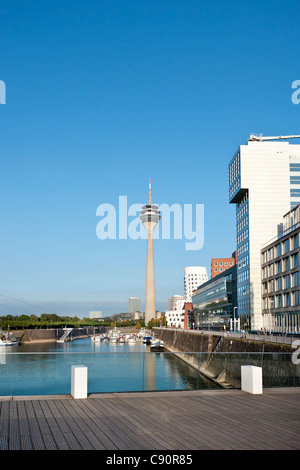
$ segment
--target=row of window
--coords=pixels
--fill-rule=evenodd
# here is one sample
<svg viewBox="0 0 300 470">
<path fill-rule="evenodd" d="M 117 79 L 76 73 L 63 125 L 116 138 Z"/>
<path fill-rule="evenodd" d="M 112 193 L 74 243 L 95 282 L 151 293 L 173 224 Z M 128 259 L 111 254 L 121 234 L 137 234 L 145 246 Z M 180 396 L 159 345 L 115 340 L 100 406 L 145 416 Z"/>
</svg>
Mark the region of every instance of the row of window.
<svg viewBox="0 0 300 470">
<path fill-rule="evenodd" d="M 215 268 L 214 271 L 216 273 L 220 272 L 218 273 L 220 273 L 227 270 L 228 268 L 229 270 L 228 266 L 226 269 L 225 267 L 223 271 L 223 268 Z"/>
<path fill-rule="evenodd" d="M 216 262 L 215 261 L 214 266 L 219 266 L 217 265 L 222 266 L 223 266 L 223 262 Z M 224 266 L 229 266 L 227 265 L 232 266 L 233 264 L 233 262 L 224 262 Z"/>
<path fill-rule="evenodd" d="M 290 176 L 290 184 L 300 184 L 300 174 L 298 177 L 298 175 L 296 176 Z"/>
<path fill-rule="evenodd" d="M 246 266 L 249 265 L 249 255 L 247 255 L 245 256 L 239 260 L 238 261 L 238 269 L 241 269 Z"/>
<path fill-rule="evenodd" d="M 299 171 L 300 173 L 300 163 L 290 163 L 290 171 Z"/>
<path fill-rule="evenodd" d="M 238 274 L 237 279 L 239 284 L 244 282 L 249 279 L 249 269 L 245 269 L 247 270 L 244 270 L 240 273 Z"/>
<path fill-rule="evenodd" d="M 241 204 L 238 205 L 238 209 L 236 215 L 236 221 L 239 222 L 248 214 L 248 200 L 246 200 L 241 203 Z"/>
<path fill-rule="evenodd" d="M 239 287 L 238 287 L 237 291 L 238 297 L 245 296 L 245 295 L 249 295 L 250 293 L 250 284 L 248 283 L 244 285 L 243 285 Z"/>
<path fill-rule="evenodd" d="M 273 291 L 278 291 L 295 287 L 299 287 L 299 272 L 297 271 L 294 273 L 292 273 L 285 276 L 279 277 L 278 278 L 263 282 L 263 294 L 270 293 L 275 292 Z"/>
<path fill-rule="evenodd" d="M 240 233 L 237 237 L 237 244 L 239 244 L 249 239 L 249 230 L 248 228 L 246 229 Z"/>
<path fill-rule="evenodd" d="M 275 308 L 281 308 L 293 306 L 298 306 L 300 305 L 299 300 L 300 302 L 299 289 L 294 291 L 263 298 L 263 309 L 265 310 Z"/>
<path fill-rule="evenodd" d="M 294 254 L 276 262 L 276 261 L 268 266 L 263 267 L 262 272 L 262 279 L 265 279 L 269 277 L 275 276 L 291 269 L 295 269 L 295 268 L 299 267 L 299 252 L 298 252 Z"/>
<path fill-rule="evenodd" d="M 246 242 L 242 244 L 242 245 L 238 247 L 237 252 L 238 257 L 239 257 L 243 254 L 249 251 L 249 241 L 246 241 Z"/>
<path fill-rule="evenodd" d="M 242 231 L 243 229 L 249 225 L 249 222 L 248 217 L 243 217 L 243 218 L 237 225 L 237 231 L 238 233 Z"/>
<path fill-rule="evenodd" d="M 236 192 L 240 185 L 240 157 L 239 150 L 232 160 L 229 166 L 229 194 L 231 198 L 235 192 Z"/>
<path fill-rule="evenodd" d="M 299 235 L 298 233 L 293 236 L 279 243 L 274 247 L 271 248 L 267 250 L 262 253 L 262 263 L 264 264 L 278 257 L 296 249 L 299 248 Z"/>
</svg>

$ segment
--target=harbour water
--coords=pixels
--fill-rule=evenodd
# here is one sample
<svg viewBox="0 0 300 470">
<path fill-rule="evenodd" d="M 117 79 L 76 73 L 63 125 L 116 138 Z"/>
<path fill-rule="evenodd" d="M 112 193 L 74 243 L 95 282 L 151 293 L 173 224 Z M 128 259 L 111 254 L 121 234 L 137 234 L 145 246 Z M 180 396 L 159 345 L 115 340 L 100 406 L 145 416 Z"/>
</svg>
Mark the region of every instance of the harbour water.
<svg viewBox="0 0 300 470">
<path fill-rule="evenodd" d="M 71 365 L 85 365 L 88 369 L 88 393 L 124 392 L 170 390 L 212 389 L 218 388 L 215 384 L 199 374 L 199 372 L 169 352 L 150 352 L 150 347 L 140 342 L 133 344 L 123 343 L 106 343 L 94 342 L 87 338 L 64 343 L 40 343 L 24 344 L 20 346 L 2 347 L 0 353 L 0 396 L 14 396 L 55 395 L 70 394 L 71 386 Z"/>
</svg>

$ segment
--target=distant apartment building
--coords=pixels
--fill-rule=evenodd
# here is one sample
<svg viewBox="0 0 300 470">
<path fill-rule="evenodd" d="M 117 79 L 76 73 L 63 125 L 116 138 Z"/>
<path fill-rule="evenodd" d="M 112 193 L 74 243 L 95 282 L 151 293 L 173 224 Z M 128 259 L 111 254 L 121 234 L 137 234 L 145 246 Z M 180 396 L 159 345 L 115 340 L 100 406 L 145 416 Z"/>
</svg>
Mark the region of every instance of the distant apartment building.
<svg viewBox="0 0 300 470">
<path fill-rule="evenodd" d="M 237 281 L 238 313 L 242 329 L 260 330 L 263 326 L 261 270 L 261 250 L 264 243 L 281 233 L 283 228 L 280 222 L 284 214 L 300 203 L 300 145 L 292 145 L 288 142 L 254 141 L 249 138 L 247 145 L 240 145 L 229 165 L 229 202 L 236 205 L 236 238 L 237 260 Z"/>
<path fill-rule="evenodd" d="M 208 279 L 207 271 L 205 267 L 197 266 L 191 266 L 184 269 L 184 296 L 186 302 L 191 302 L 193 291 L 200 285 L 207 281 Z"/>
<path fill-rule="evenodd" d="M 182 310 L 176 310 L 172 311 L 168 310 L 165 313 L 165 317 L 167 322 L 167 326 L 170 327 L 181 328 L 182 326 Z"/>
<path fill-rule="evenodd" d="M 134 314 L 135 312 L 142 311 L 142 308 L 141 299 L 133 296 L 128 299 L 128 313 Z"/>
<path fill-rule="evenodd" d="M 236 250 L 230 258 L 213 258 L 211 261 L 211 276 L 212 278 L 223 272 L 227 269 L 231 268 L 232 266 L 236 265 L 237 254 Z"/>
<path fill-rule="evenodd" d="M 197 327 L 205 329 L 236 329 L 237 325 L 237 320 L 234 325 L 234 322 L 237 318 L 237 266 L 235 265 L 216 276 L 200 286 L 192 297 L 192 301 L 194 320 Z"/>
<path fill-rule="evenodd" d="M 144 318 L 144 312 L 136 311 L 134 314 L 134 320 L 143 320 Z"/>
<path fill-rule="evenodd" d="M 185 297 L 181 295 L 173 295 L 175 296 L 169 297 L 168 302 L 168 310 L 171 311 L 179 310 L 181 311 L 184 305 L 185 299 Z"/>
<path fill-rule="evenodd" d="M 102 311 L 90 311 L 89 314 L 90 319 L 102 319 Z"/>
<path fill-rule="evenodd" d="M 300 231 L 300 204 L 283 216 L 283 233 L 267 243 L 261 250 L 262 276 L 262 303 L 263 325 L 264 330 L 275 332 L 288 333 L 300 333 L 300 264 L 299 255 L 300 247 L 299 243 Z"/>
</svg>

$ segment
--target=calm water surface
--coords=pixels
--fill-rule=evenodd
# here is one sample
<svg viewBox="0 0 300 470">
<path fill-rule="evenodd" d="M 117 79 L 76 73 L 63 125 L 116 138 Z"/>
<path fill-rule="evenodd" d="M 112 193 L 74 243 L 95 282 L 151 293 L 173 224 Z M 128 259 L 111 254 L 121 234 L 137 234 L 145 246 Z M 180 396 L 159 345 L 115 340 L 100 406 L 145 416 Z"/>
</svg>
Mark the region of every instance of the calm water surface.
<svg viewBox="0 0 300 470">
<path fill-rule="evenodd" d="M 96 393 L 130 391 L 183 390 L 217 388 L 214 384 L 204 378 L 193 368 L 187 365 L 181 360 L 169 353 L 158 353 L 150 352 L 150 347 L 139 342 L 133 345 L 117 343 L 94 343 L 89 338 L 76 340 L 66 343 L 40 343 L 1 348 L 0 353 L 0 396 L 71 394 L 71 365 L 86 365 L 88 369 L 88 393 Z"/>
</svg>

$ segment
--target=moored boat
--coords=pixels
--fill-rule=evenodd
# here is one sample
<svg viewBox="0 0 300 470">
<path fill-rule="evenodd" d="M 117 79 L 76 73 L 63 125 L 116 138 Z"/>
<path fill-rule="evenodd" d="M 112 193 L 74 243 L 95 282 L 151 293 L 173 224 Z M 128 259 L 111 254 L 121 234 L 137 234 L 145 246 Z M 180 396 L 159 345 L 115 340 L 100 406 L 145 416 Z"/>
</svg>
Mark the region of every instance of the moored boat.
<svg viewBox="0 0 300 470">
<path fill-rule="evenodd" d="M 164 342 L 160 340 L 156 339 L 153 339 L 150 346 L 150 351 L 156 352 L 157 351 L 164 351 Z"/>
<path fill-rule="evenodd" d="M 20 344 L 20 341 L 12 335 L 9 331 L 8 329 L 8 332 L 6 332 L 0 329 L 0 336 L 2 333 L 2 337 L 0 339 L 0 346 L 6 346 L 4 347 L 11 346 L 15 346 Z"/>
<path fill-rule="evenodd" d="M 127 342 L 129 343 L 127 344 L 135 344 L 136 343 L 136 339 L 134 337 L 130 337 Z"/>
<path fill-rule="evenodd" d="M 145 335 L 143 338 L 143 343 L 146 344 L 150 344 L 151 342 L 152 337 L 149 335 Z"/>
</svg>

